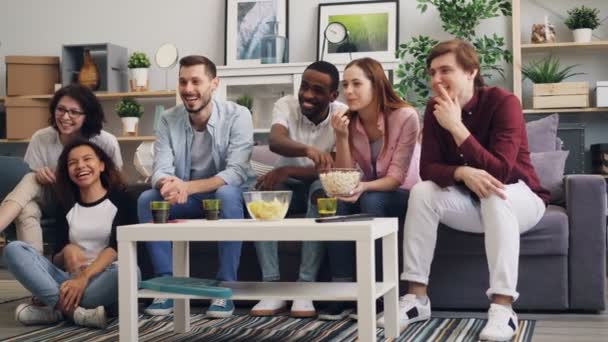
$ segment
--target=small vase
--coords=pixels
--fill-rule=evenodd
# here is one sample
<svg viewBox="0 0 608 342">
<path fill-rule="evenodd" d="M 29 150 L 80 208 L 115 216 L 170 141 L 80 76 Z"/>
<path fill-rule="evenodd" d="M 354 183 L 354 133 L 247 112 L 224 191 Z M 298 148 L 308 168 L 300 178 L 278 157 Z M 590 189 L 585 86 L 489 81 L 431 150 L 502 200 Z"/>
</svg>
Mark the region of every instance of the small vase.
<svg viewBox="0 0 608 342">
<path fill-rule="evenodd" d="M 91 55 L 90 50 L 84 49 L 83 64 L 78 75 L 78 81 L 81 85 L 85 86 L 94 91 L 98 89 L 100 84 L 99 70 L 93 59 Z"/>
<path fill-rule="evenodd" d="M 148 68 L 133 68 L 129 69 L 131 74 L 130 85 L 131 91 L 147 91 L 149 87 Z"/>
<path fill-rule="evenodd" d="M 587 28 L 582 28 L 584 29 L 577 29 L 572 31 L 573 33 L 574 42 L 579 43 L 584 43 L 591 42 L 592 36 L 592 30 Z"/>
<path fill-rule="evenodd" d="M 123 135 L 126 136 L 137 136 L 138 134 L 138 124 L 139 118 L 137 117 L 122 117 L 121 119 L 123 126 Z"/>
<path fill-rule="evenodd" d="M 288 63 L 288 42 L 287 38 L 278 34 L 279 21 L 271 21 L 267 23 L 271 26 L 270 34 L 264 36 L 261 40 L 261 64 Z"/>
</svg>

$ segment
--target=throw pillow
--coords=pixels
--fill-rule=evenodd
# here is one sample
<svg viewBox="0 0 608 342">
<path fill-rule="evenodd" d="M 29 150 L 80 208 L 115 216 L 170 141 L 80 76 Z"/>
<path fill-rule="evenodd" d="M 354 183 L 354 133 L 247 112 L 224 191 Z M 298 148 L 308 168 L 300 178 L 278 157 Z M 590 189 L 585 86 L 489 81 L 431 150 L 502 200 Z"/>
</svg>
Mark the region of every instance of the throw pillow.
<svg viewBox="0 0 608 342">
<path fill-rule="evenodd" d="M 556 151 L 556 144 L 557 132 L 559 121 L 559 114 L 552 114 L 541 119 L 529 122 L 526 124 L 529 152 L 539 152 Z"/>
<path fill-rule="evenodd" d="M 550 191 L 551 193 L 551 203 L 563 203 L 563 181 L 565 164 L 569 153 L 569 151 L 551 151 L 549 152 L 538 152 L 530 154 L 532 164 L 540 181 L 542 187 Z"/>
</svg>

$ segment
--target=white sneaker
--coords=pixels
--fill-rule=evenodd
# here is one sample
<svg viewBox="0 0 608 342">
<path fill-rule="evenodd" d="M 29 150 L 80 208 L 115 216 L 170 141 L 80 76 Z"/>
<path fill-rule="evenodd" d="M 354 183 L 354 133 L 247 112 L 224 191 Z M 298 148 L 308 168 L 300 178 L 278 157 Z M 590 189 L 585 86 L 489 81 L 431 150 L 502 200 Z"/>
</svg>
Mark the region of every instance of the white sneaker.
<svg viewBox="0 0 608 342">
<path fill-rule="evenodd" d="M 285 300 L 269 299 L 263 299 L 254 306 L 250 312 L 250 315 L 255 316 L 272 316 L 282 312 L 286 311 L 287 307 Z"/>
<path fill-rule="evenodd" d="M 491 303 L 488 313 L 488 321 L 479 336 L 480 340 L 489 341 L 510 341 L 518 329 L 518 322 L 517 315 L 508 307 L 498 304 Z"/>
<path fill-rule="evenodd" d="M 292 317 L 303 318 L 313 317 L 316 316 L 316 310 L 312 301 L 307 299 L 294 299 L 291 308 L 291 312 L 290 314 Z"/>
<path fill-rule="evenodd" d="M 62 313 L 47 306 L 41 306 L 35 305 L 31 303 L 22 303 L 16 308 L 15 313 L 15 319 L 22 324 L 25 325 L 53 324 L 63 319 Z"/>
<path fill-rule="evenodd" d="M 99 306 L 94 309 L 87 309 L 79 307 L 74 310 L 73 319 L 76 324 L 80 326 L 96 328 L 105 329 L 107 326 L 107 319 L 105 309 L 103 306 Z"/>
<path fill-rule="evenodd" d="M 399 323 L 399 330 L 402 331 L 411 323 L 423 321 L 430 319 L 431 313 L 430 299 L 427 298 L 426 304 L 422 305 L 414 294 L 407 294 L 399 298 L 399 309 L 398 313 Z M 378 326 L 384 328 L 385 324 L 384 315 L 377 321 Z"/>
</svg>

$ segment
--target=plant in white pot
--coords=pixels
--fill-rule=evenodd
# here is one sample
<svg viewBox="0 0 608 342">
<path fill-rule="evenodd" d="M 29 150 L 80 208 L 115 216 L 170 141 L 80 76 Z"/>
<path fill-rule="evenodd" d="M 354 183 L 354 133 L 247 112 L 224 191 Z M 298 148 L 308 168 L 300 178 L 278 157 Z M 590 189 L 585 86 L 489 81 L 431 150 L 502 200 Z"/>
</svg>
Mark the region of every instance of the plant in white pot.
<svg viewBox="0 0 608 342">
<path fill-rule="evenodd" d="M 142 105 L 132 98 L 124 98 L 119 101 L 116 107 L 116 111 L 118 115 L 121 119 L 123 124 L 123 134 L 126 136 L 137 136 L 139 118 L 144 114 L 144 110 Z"/>
<path fill-rule="evenodd" d="M 581 7 L 577 7 L 567 11 L 568 17 L 565 22 L 565 24 L 573 33 L 574 41 L 580 43 L 591 42 L 592 31 L 600 25 L 599 14 L 599 9 L 582 6 Z"/>
<path fill-rule="evenodd" d="M 130 57 L 128 61 L 128 67 L 130 71 L 130 85 L 131 91 L 147 91 L 149 87 L 148 72 L 149 68 L 151 64 L 146 54 L 142 52 L 134 52 Z"/>
</svg>

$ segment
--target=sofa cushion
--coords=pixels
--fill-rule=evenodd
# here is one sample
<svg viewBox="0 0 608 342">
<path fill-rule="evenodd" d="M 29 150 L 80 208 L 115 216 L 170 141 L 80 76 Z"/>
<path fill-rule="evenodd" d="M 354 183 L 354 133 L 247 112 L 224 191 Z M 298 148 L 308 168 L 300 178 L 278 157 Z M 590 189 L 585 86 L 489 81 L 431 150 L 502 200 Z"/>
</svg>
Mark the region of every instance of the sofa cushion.
<svg viewBox="0 0 608 342">
<path fill-rule="evenodd" d="M 565 166 L 569 151 L 551 151 L 549 152 L 538 152 L 530 154 L 531 162 L 538 176 L 542 187 L 550 191 L 551 195 L 550 199 L 551 203 L 563 203 L 563 179 Z"/>
<path fill-rule="evenodd" d="M 566 211 L 563 207 L 549 205 L 543 217 L 538 224 L 526 233 L 521 235 L 520 255 L 568 255 L 569 227 Z M 484 234 L 467 233 L 455 230 L 444 225 L 440 225 L 438 235 L 437 245 L 435 250 L 437 255 L 485 255 Z"/>
<path fill-rule="evenodd" d="M 556 151 L 557 132 L 559 123 L 559 114 L 553 114 L 538 120 L 528 122 L 526 126 L 528 142 L 528 147 L 530 152 L 539 152 Z"/>
</svg>

